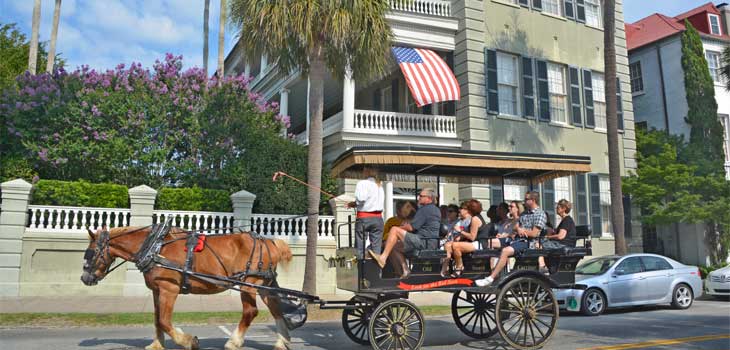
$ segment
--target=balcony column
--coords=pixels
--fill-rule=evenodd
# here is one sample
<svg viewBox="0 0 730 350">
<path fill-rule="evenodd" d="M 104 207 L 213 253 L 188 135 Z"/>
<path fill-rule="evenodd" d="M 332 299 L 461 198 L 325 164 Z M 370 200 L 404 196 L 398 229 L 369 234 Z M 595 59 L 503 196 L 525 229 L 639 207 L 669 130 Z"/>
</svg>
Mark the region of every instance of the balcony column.
<svg viewBox="0 0 730 350">
<path fill-rule="evenodd" d="M 264 73 L 266 69 L 268 66 L 268 59 L 266 55 L 264 53 L 261 57 L 260 70 L 260 74 Z"/>
<path fill-rule="evenodd" d="M 287 116 L 288 114 L 288 98 L 289 90 L 285 88 L 280 90 L 280 96 L 280 103 L 279 101 L 280 112 L 279 114 L 283 116 Z"/>
<path fill-rule="evenodd" d="M 343 96 L 342 105 L 343 131 L 348 131 L 354 128 L 355 95 L 355 82 L 352 76 L 352 71 L 349 65 L 346 69 L 345 74 L 343 81 Z"/>
<path fill-rule="evenodd" d="M 387 219 L 391 217 L 395 216 L 393 205 L 393 181 L 383 181 L 384 195 L 384 218 Z"/>
</svg>

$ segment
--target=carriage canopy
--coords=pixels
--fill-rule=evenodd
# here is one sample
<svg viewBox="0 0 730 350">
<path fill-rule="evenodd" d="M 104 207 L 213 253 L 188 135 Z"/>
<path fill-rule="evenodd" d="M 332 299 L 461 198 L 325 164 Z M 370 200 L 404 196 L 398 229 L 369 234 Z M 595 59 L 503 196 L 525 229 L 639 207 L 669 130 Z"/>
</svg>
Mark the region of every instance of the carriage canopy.
<svg viewBox="0 0 730 350">
<path fill-rule="evenodd" d="M 535 184 L 559 177 L 591 172 L 590 157 L 583 156 L 515 153 L 488 151 L 481 151 L 405 146 L 379 146 L 369 147 L 354 147 L 342 154 L 334 161 L 331 172 L 334 177 L 345 178 L 361 178 L 363 166 L 378 168 L 381 178 L 391 181 L 413 181 L 416 177 L 420 181 L 433 181 L 436 177 L 445 182 L 468 184 L 500 184 L 504 178 L 521 179 Z"/>
</svg>

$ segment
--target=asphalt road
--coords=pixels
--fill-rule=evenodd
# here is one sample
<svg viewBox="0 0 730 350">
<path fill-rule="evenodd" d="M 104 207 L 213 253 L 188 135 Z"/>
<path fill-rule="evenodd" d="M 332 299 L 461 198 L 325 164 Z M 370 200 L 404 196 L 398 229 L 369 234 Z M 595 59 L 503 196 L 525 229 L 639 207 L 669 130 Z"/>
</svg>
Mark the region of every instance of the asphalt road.
<svg viewBox="0 0 730 350">
<path fill-rule="evenodd" d="M 579 349 L 610 350 L 633 349 L 689 349 L 730 350 L 730 301 L 696 301 L 692 308 L 682 311 L 663 307 L 651 307 L 615 310 L 598 317 L 586 317 L 574 314 L 564 314 L 560 317 L 557 333 L 543 349 Z M 24 328 L 0 329 L 0 349 L 20 349 L 27 350 L 42 349 L 62 350 L 75 349 L 142 349 L 151 342 L 152 328 L 148 327 L 83 328 Z M 474 340 L 462 334 L 456 327 L 449 316 L 439 317 L 427 317 L 425 349 L 507 349 L 506 344 L 497 336 L 487 340 Z M 351 342 L 343 332 L 339 322 L 312 322 L 292 332 L 293 349 L 335 349 L 339 350 L 360 349 L 370 349 Z M 187 332 L 198 336 L 202 349 L 221 349 L 227 339 L 226 332 L 233 328 L 232 324 L 222 325 L 181 327 Z M 246 349 L 271 349 L 274 342 L 273 325 L 255 325 L 247 336 L 245 344 Z M 177 347 L 168 340 L 166 345 L 173 349 Z"/>
</svg>

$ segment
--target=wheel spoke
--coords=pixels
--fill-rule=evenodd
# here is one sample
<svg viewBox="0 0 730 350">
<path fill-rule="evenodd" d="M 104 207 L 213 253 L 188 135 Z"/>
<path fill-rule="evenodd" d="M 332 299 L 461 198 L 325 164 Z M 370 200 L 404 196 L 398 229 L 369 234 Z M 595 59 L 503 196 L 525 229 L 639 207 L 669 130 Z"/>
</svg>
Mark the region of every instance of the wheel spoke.
<svg viewBox="0 0 730 350">
<path fill-rule="evenodd" d="M 542 320 L 538 318 L 535 318 L 533 319 L 539 322 L 547 327 L 549 328 L 547 329 L 553 328 L 551 327 L 553 326 L 549 325 Z"/>
<path fill-rule="evenodd" d="M 545 338 L 545 335 L 540 328 L 539 325 L 538 325 L 533 322 L 531 323 L 533 323 L 535 327 L 534 327 L 538 332 L 539 334 L 540 332 L 541 338 Z"/>
<path fill-rule="evenodd" d="M 475 312 L 475 309 L 472 308 L 472 309 L 468 311 L 463 314 L 459 315 L 459 319 L 463 319 L 465 316 Z"/>
</svg>

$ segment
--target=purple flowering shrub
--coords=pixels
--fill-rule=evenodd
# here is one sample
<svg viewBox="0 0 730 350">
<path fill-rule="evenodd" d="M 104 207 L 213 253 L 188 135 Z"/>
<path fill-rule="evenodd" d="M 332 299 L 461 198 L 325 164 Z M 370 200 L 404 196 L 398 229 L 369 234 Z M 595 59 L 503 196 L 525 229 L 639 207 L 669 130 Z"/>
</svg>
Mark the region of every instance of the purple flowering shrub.
<svg viewBox="0 0 730 350">
<path fill-rule="evenodd" d="M 278 104 L 266 102 L 248 88 L 249 78 L 241 76 L 224 77 L 220 83 L 216 77 L 210 78 L 199 68 L 182 69 L 182 57 L 167 54 L 163 61 L 157 61 L 150 70 L 135 62 L 128 67 L 121 63 L 115 69 L 102 72 L 83 66 L 71 73 L 60 68 L 52 73 L 33 75 L 26 73 L 17 77 L 15 87 L 2 91 L 0 103 L 0 161 L 24 160 L 34 173 L 45 179 L 74 180 L 82 179 L 93 182 L 110 182 L 132 186 L 143 183 L 154 187 L 167 186 L 193 186 L 237 190 L 261 181 L 242 169 L 247 167 L 241 162 L 254 162 L 262 158 L 267 159 L 266 178 L 279 168 L 295 167 L 297 173 L 305 173 L 306 162 L 304 149 L 281 135 L 290 123 L 288 116 L 278 116 Z"/>
</svg>

